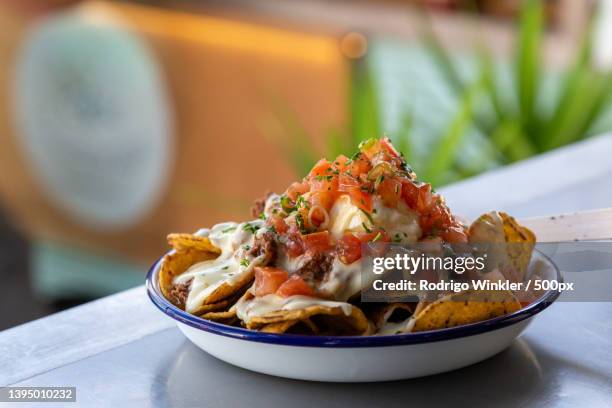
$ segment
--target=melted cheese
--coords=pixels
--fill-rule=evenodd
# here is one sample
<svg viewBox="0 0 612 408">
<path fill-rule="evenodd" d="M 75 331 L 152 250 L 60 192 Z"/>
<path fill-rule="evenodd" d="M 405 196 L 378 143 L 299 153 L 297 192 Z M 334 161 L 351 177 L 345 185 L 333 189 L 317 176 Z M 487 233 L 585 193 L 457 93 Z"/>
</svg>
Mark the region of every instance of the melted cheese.
<svg viewBox="0 0 612 408">
<path fill-rule="evenodd" d="M 246 274 L 250 273 L 253 267 L 260 263 L 261 258 L 249 258 L 246 253 L 252 247 L 255 236 L 252 232 L 244 228 L 247 223 L 239 224 L 230 222 L 215 225 L 212 229 L 204 229 L 197 231 L 197 235 L 208 237 L 213 245 L 221 249 L 221 253 L 216 259 L 200 262 L 193 265 L 186 271 L 175 278 L 173 282 L 177 284 L 184 283 L 193 278 L 189 293 L 186 302 L 185 308 L 187 312 L 193 311 L 203 304 L 210 294 L 224 283 L 233 284 Z M 255 228 L 263 226 L 263 220 L 255 220 L 248 223 Z M 241 265 L 241 259 L 249 259 L 249 265 Z"/>
<path fill-rule="evenodd" d="M 283 310 L 287 311 L 304 309 L 310 306 L 318 305 L 333 308 L 340 307 L 346 316 L 350 316 L 352 312 L 352 307 L 349 303 L 330 301 L 306 296 L 298 295 L 285 298 L 272 294 L 260 297 L 257 297 L 247 301 L 240 301 L 234 306 L 238 317 L 247 324 L 252 318 L 258 316 L 262 316 L 275 311 Z"/>
<path fill-rule="evenodd" d="M 348 195 L 341 195 L 335 202 L 329 214 L 329 229 L 330 235 L 336 239 L 340 239 L 345 232 L 365 232 L 364 225 L 371 229 L 372 225 L 367 215 L 356 206 L 352 204 L 351 199 Z"/>
<path fill-rule="evenodd" d="M 384 206 L 380 197 L 374 197 L 374 209 L 372 214 L 372 218 L 376 226 L 384 228 L 390 238 L 396 242 L 403 244 L 411 244 L 417 242 L 422 235 L 422 231 L 419 224 L 419 214 L 411 209 L 402 201 L 398 202 L 397 208 L 391 208 Z"/>
</svg>

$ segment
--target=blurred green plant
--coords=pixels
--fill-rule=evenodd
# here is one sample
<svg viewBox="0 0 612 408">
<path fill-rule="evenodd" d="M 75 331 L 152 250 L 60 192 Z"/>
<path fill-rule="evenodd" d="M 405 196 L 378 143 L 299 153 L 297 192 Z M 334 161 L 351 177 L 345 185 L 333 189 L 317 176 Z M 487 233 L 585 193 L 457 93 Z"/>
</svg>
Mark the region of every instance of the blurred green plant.
<svg viewBox="0 0 612 408">
<path fill-rule="evenodd" d="M 414 167 L 421 179 L 429 181 L 435 186 L 476 174 L 494 166 L 509 164 L 592 136 L 594 127 L 609 107 L 612 88 L 612 73 L 598 72 L 593 65 L 593 22 L 584 33 L 577 55 L 567 71 L 560 76 L 558 84 L 559 92 L 548 107 L 543 107 L 542 99 L 545 94 L 541 60 L 542 54 L 542 42 L 545 31 L 542 0 L 526 0 L 523 5 L 518 28 L 513 64 L 512 98 L 502 97 L 508 90 L 502 89 L 493 57 L 488 49 L 482 48 L 476 53 L 476 77 L 464 79 L 453 57 L 432 32 L 426 35 L 426 50 L 447 86 L 456 96 L 457 108 L 450 118 L 441 118 L 447 125 L 434 144 L 420 155 L 413 147 L 419 135 L 413 132 L 414 119 L 409 109 L 403 113 L 400 128 L 392 138 L 398 149 Z M 350 91 L 350 122 L 346 132 L 332 130 L 328 132 L 324 155 L 330 158 L 354 151 L 361 140 L 384 134 L 379 108 L 378 89 L 365 60 L 354 63 Z M 319 157 L 308 135 L 295 116 L 285 111 L 282 119 L 287 135 L 288 151 L 297 171 L 304 175 Z M 466 163 L 460 159 L 462 144 L 468 132 L 473 129 L 482 135 L 483 148 L 481 153 L 487 157 L 479 163 Z"/>
</svg>

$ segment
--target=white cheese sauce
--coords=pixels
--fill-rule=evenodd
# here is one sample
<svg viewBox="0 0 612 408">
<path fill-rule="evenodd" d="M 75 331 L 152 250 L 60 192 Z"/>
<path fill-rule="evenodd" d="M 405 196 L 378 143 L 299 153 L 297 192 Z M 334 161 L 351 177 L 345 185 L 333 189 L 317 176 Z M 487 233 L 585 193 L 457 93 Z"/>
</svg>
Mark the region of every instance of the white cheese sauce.
<svg viewBox="0 0 612 408">
<path fill-rule="evenodd" d="M 208 237 L 213 245 L 220 249 L 221 253 L 216 259 L 200 262 L 193 265 L 183 273 L 174 278 L 174 284 L 184 283 L 193 278 L 188 296 L 186 300 L 185 311 L 190 312 L 195 310 L 204 303 L 208 296 L 224 283 L 233 284 L 246 274 L 251 272 L 252 268 L 261 262 L 261 257 L 255 258 L 246 255 L 251 248 L 256 234 L 263 230 L 263 220 L 255 220 L 247 223 L 240 223 L 228 222 L 215 225 L 212 229 L 203 229 L 198 231 L 196 235 Z"/>
<path fill-rule="evenodd" d="M 333 308 L 340 307 L 345 315 L 350 316 L 352 312 L 352 306 L 348 303 L 331 301 L 307 296 L 297 295 L 285 298 L 273 294 L 269 294 L 261 297 L 257 297 L 247 301 L 240 301 L 236 304 L 235 308 L 238 318 L 248 324 L 253 317 L 262 316 L 272 312 L 283 310 L 287 311 L 304 309 L 310 306 L 317 305 Z"/>
</svg>

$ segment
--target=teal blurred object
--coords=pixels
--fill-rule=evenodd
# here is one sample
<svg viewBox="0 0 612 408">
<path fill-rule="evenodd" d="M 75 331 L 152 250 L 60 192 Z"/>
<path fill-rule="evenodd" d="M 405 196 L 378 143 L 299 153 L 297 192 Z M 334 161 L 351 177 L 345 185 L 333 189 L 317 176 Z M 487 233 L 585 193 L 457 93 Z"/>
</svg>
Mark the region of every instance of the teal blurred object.
<svg viewBox="0 0 612 408">
<path fill-rule="evenodd" d="M 142 284 L 144 280 L 149 265 L 135 263 L 128 260 L 121 260 L 115 256 L 111 257 L 46 241 L 33 241 L 31 248 L 31 265 L 30 270 L 32 281 L 33 289 L 36 294 L 48 299 L 97 298 L 121 291 Z"/>
</svg>

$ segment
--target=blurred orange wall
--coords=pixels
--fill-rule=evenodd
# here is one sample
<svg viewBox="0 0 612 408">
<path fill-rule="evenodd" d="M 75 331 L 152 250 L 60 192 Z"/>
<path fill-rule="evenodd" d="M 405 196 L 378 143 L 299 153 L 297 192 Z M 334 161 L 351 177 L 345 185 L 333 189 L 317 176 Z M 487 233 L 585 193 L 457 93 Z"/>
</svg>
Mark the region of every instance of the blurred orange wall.
<svg viewBox="0 0 612 408">
<path fill-rule="evenodd" d="M 348 66 L 338 49 L 337 39 L 332 36 L 280 29 L 233 20 L 222 19 L 133 5 L 98 2 L 86 2 L 67 12 L 98 25 L 123 29 L 135 34 L 148 45 L 157 63 L 166 92 L 171 120 L 170 136 L 173 145 L 167 179 L 154 206 L 130 221 L 107 228 L 88 224 L 51 201 L 18 140 L 24 136 L 24 129 L 16 119 L 14 90 L 16 62 L 29 32 L 46 20 L 31 21 L 9 13 L 0 6 L 0 184 L 0 200 L 3 207 L 28 235 L 150 262 L 165 249 L 164 237 L 170 231 L 191 231 L 225 220 L 243 220 L 250 216 L 248 209 L 251 201 L 269 190 L 281 191 L 297 176 L 275 139 L 286 137 L 278 120 L 278 104 L 295 113 L 318 147 L 324 146 L 323 135 L 330 126 L 341 127 L 345 122 Z M 78 178 L 79 169 L 75 167 L 73 176 Z M 82 137 L 101 137 L 97 133 Z"/>
</svg>

